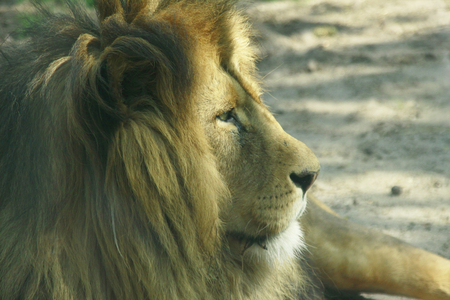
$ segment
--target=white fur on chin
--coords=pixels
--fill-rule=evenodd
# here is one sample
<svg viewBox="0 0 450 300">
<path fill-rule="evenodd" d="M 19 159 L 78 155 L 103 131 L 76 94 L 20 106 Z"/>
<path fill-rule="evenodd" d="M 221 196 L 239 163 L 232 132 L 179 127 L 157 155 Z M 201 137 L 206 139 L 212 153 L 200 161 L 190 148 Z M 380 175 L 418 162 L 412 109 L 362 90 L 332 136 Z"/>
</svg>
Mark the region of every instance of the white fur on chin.
<svg viewBox="0 0 450 300">
<path fill-rule="evenodd" d="M 286 230 L 275 236 L 268 239 L 265 243 L 267 250 L 256 244 L 252 245 L 246 252 L 244 256 L 248 255 L 250 259 L 265 260 L 271 264 L 282 264 L 300 255 L 302 250 L 305 249 L 304 237 L 300 225 L 297 220 L 294 220 Z"/>
</svg>

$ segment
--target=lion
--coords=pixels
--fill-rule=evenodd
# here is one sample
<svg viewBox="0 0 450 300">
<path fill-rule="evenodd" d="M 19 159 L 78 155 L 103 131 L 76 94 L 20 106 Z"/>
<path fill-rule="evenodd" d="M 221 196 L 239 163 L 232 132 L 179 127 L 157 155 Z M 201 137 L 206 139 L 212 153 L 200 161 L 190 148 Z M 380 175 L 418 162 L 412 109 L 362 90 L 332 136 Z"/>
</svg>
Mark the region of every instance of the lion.
<svg viewBox="0 0 450 300">
<path fill-rule="evenodd" d="M 350 292 L 380 292 L 434 300 L 450 299 L 450 262 L 442 257 L 408 245 L 398 240 L 345 221 L 317 199 L 306 194 L 319 174 L 320 164 L 308 146 L 286 134 L 261 100 L 262 91 L 255 65 L 256 58 L 249 22 L 230 0 L 98 0 L 96 19 L 74 2 L 68 2 L 69 14 L 53 14 L 38 4 L 41 17 L 25 30 L 30 38 L 21 43 L 2 46 L 0 66 L 0 299 L 325 299 L 324 288 Z"/>
</svg>

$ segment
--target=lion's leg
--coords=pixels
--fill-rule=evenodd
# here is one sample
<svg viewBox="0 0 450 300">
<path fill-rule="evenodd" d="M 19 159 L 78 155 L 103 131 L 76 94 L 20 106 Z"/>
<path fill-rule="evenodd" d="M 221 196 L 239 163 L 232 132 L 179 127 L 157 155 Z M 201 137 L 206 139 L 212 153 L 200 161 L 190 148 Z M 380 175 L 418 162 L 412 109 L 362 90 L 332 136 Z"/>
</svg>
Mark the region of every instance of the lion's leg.
<svg viewBox="0 0 450 300">
<path fill-rule="evenodd" d="M 310 195 L 308 213 L 301 219 L 305 230 L 305 237 L 311 253 L 311 258 L 318 269 L 319 275 L 327 287 L 350 291 L 373 292 L 407 296 L 430 300 L 450 300 L 450 261 L 442 257 L 407 244 L 397 239 L 373 230 L 355 224 L 341 218 L 328 207 Z"/>
</svg>

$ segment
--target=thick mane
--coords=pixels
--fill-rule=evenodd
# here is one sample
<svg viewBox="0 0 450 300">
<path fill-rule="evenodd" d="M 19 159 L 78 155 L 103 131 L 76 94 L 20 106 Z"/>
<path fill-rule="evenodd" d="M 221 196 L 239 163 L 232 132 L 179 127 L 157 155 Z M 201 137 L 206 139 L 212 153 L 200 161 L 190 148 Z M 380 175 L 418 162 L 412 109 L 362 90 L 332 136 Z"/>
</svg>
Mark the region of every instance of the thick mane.
<svg viewBox="0 0 450 300">
<path fill-rule="evenodd" d="M 194 20 L 203 12 L 204 17 L 225 15 L 230 8 L 230 1 L 162 1 L 156 4 L 145 1 L 98 1 L 99 23 L 76 5 L 69 3 L 71 15 L 53 15 L 41 7 L 41 21 L 30 26 L 26 31 L 31 37 L 23 44 L 3 49 L 0 68 L 0 245 L 0 299 L 145 299 L 213 299 L 210 281 L 220 281 L 218 260 L 222 236 L 219 212 L 228 192 L 215 166 L 215 161 L 195 113 L 196 83 L 201 77 L 195 59 L 197 48 L 187 22 Z M 183 6 L 196 6 L 191 17 L 179 14 Z M 192 30 L 199 30 L 199 20 Z"/>
</svg>

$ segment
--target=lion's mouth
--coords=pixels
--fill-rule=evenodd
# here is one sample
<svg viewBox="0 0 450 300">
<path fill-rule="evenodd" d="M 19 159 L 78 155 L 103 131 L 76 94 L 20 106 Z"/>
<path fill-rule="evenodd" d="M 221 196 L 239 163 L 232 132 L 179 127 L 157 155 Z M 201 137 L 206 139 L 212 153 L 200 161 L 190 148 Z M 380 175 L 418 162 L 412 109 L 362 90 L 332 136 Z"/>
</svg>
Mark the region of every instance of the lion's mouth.
<svg viewBox="0 0 450 300">
<path fill-rule="evenodd" d="M 273 234 L 250 235 L 239 231 L 228 231 L 226 235 L 227 237 L 229 249 L 233 257 L 239 261 L 246 259 L 251 259 L 264 260 L 270 263 L 281 262 L 294 258 L 305 246 L 303 239 L 303 234 L 299 222 L 292 222 L 288 227 L 281 231 Z"/>
<path fill-rule="evenodd" d="M 267 235 L 261 236 L 249 236 L 242 233 L 232 232 L 228 232 L 227 234 L 228 238 L 237 241 L 240 246 L 241 255 L 243 255 L 245 252 L 247 250 L 254 245 L 256 245 L 265 250 L 268 250 L 267 245 L 269 238 Z"/>
<path fill-rule="evenodd" d="M 244 252 L 253 245 L 255 244 L 265 250 L 268 250 L 267 245 L 268 236 L 262 236 L 260 237 L 251 237 L 247 239 L 244 248 Z"/>
</svg>

